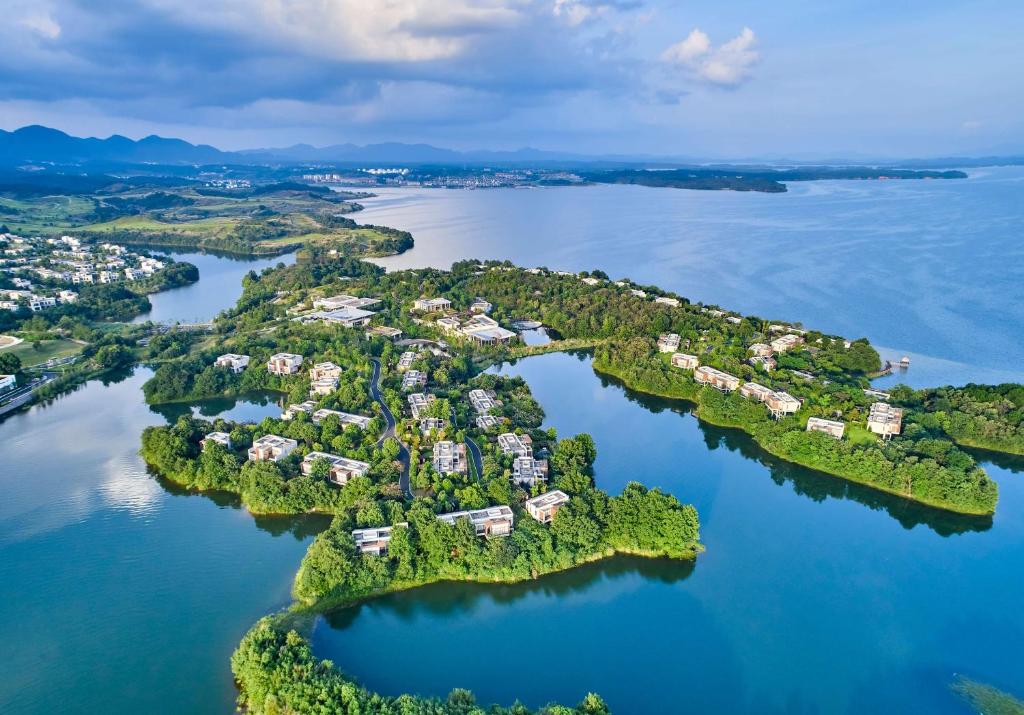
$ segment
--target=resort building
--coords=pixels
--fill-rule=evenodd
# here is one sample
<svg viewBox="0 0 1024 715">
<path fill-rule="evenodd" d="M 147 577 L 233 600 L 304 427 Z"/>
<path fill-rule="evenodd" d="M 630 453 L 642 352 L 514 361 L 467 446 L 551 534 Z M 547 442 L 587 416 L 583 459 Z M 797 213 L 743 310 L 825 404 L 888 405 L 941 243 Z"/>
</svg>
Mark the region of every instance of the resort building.
<svg viewBox="0 0 1024 715">
<path fill-rule="evenodd" d="M 660 352 L 665 353 L 673 353 L 679 350 L 678 349 L 680 344 L 680 336 L 677 334 L 671 333 L 673 334 L 663 334 L 658 338 L 657 345 Z"/>
<path fill-rule="evenodd" d="M 328 311 L 322 311 L 313 314 L 309 317 L 314 320 L 320 320 L 327 324 L 334 324 L 349 328 L 364 326 L 368 324 L 370 320 L 377 313 L 353 307 L 342 307 L 337 309 Z"/>
<path fill-rule="evenodd" d="M 769 357 L 773 355 L 773 350 L 771 346 L 765 343 L 756 343 L 749 346 L 748 350 L 755 356 L 765 357 Z"/>
<path fill-rule="evenodd" d="M 317 363 L 310 369 L 310 378 L 312 382 L 323 378 L 330 378 L 339 379 L 342 372 L 342 368 L 330 361 Z"/>
<path fill-rule="evenodd" d="M 875 389 L 866 388 L 862 390 L 867 397 L 873 397 L 880 400 L 888 401 L 891 397 L 890 393 L 883 391 Z"/>
<path fill-rule="evenodd" d="M 371 467 L 368 463 L 323 452 L 312 451 L 305 456 L 300 466 L 301 473 L 308 476 L 312 474 L 314 462 L 320 459 L 326 460 L 329 464 L 329 471 L 327 477 L 329 482 L 343 487 L 351 478 L 359 476 L 365 476 Z"/>
<path fill-rule="evenodd" d="M 287 457 L 297 446 L 297 441 L 271 434 L 256 439 L 248 451 L 248 460 L 253 461 L 272 461 L 276 462 Z"/>
<path fill-rule="evenodd" d="M 414 419 L 419 419 L 422 415 L 436 399 L 435 395 L 422 393 L 413 393 L 408 396 L 408 402 L 410 406 L 411 414 Z"/>
<path fill-rule="evenodd" d="M 315 424 L 320 424 L 322 420 L 332 416 L 337 417 L 343 428 L 349 425 L 355 426 L 363 430 L 368 429 L 372 418 L 370 417 L 343 412 L 325 408 L 321 408 L 312 413 L 312 422 Z"/>
<path fill-rule="evenodd" d="M 297 373 L 302 365 L 303 359 L 302 355 L 286 353 L 277 353 L 270 358 L 267 365 L 268 371 L 273 374 L 282 375 L 288 375 Z"/>
<path fill-rule="evenodd" d="M 547 524 L 552 522 L 559 508 L 569 501 L 570 497 L 564 492 L 560 490 L 553 490 L 527 500 L 524 504 L 526 510 L 529 515 L 537 521 L 543 524 Z"/>
<path fill-rule="evenodd" d="M 343 308 L 352 308 L 363 309 L 380 303 L 380 299 L 358 297 L 346 295 L 337 295 L 337 296 L 315 299 L 312 306 L 316 309 L 331 311 Z"/>
<path fill-rule="evenodd" d="M 358 529 L 353 530 L 352 534 L 356 547 L 360 553 L 380 556 L 386 554 L 389 541 L 395 528 L 409 526 L 406 521 L 392 526 Z"/>
<path fill-rule="evenodd" d="M 301 413 L 313 415 L 312 414 L 316 408 L 316 401 L 308 400 L 301 403 L 293 404 L 288 406 L 281 416 L 281 420 L 290 420 Z"/>
<path fill-rule="evenodd" d="M 478 313 L 488 313 L 493 309 L 493 305 L 485 299 L 479 297 L 474 300 L 470 306 L 470 311 Z"/>
<path fill-rule="evenodd" d="M 500 326 L 497 322 L 483 313 L 472 316 L 459 330 L 462 334 L 478 344 L 507 343 L 516 338 L 517 334 Z"/>
<path fill-rule="evenodd" d="M 700 366 L 694 370 L 694 379 L 698 384 L 709 385 L 724 392 L 738 390 L 740 382 L 738 378 L 729 374 L 709 366 Z"/>
<path fill-rule="evenodd" d="M 492 409 L 498 406 L 498 402 L 494 397 L 494 393 L 480 389 L 475 389 L 470 391 L 468 396 L 473 409 L 480 414 L 487 414 Z"/>
<path fill-rule="evenodd" d="M 842 439 L 845 431 L 845 425 L 843 422 L 825 419 L 817 417 L 812 417 L 808 419 L 806 430 L 809 432 L 822 432 L 831 436 L 837 439 Z"/>
<path fill-rule="evenodd" d="M 499 536 L 506 536 L 511 533 L 514 523 L 514 516 L 510 506 L 502 505 L 477 510 L 456 512 L 438 515 L 438 519 L 454 526 L 459 519 L 468 519 L 473 525 L 476 535 L 488 538 Z"/>
<path fill-rule="evenodd" d="M 742 397 L 755 399 L 760 402 L 765 402 L 768 397 L 774 394 L 772 390 L 757 383 L 751 382 L 745 382 L 739 389 L 739 393 Z"/>
<path fill-rule="evenodd" d="M 435 417 L 424 417 L 419 420 L 419 426 L 421 433 L 426 434 L 436 430 L 443 430 L 448 424 L 443 418 Z"/>
<path fill-rule="evenodd" d="M 226 367 L 236 374 L 241 372 L 249 365 L 250 356 L 228 353 L 219 356 L 215 361 L 214 365 L 220 367 Z"/>
<path fill-rule="evenodd" d="M 365 332 L 366 339 L 371 339 L 374 337 L 380 337 L 392 340 L 396 340 L 403 335 L 403 331 L 397 328 L 386 326 L 374 326 Z"/>
<path fill-rule="evenodd" d="M 478 415 L 475 419 L 475 423 L 480 430 L 488 430 L 496 428 L 502 423 L 499 417 L 492 415 Z"/>
<path fill-rule="evenodd" d="M 16 375 L 0 375 L 0 392 L 5 392 L 15 388 L 16 384 Z"/>
<path fill-rule="evenodd" d="M 406 351 L 401 354 L 397 363 L 397 368 L 399 372 L 404 372 L 410 368 L 417 357 L 417 353 L 410 351 Z"/>
<path fill-rule="evenodd" d="M 642 298 L 646 298 L 648 294 L 644 291 L 639 289 L 629 289 L 629 293 L 635 297 Z"/>
<path fill-rule="evenodd" d="M 439 474 L 459 473 L 464 475 L 467 471 L 466 454 L 466 445 L 448 440 L 436 442 L 433 447 L 432 465 Z"/>
<path fill-rule="evenodd" d="M 773 357 L 756 355 L 748 359 L 749 364 L 756 368 L 769 373 L 777 367 L 777 362 Z"/>
<path fill-rule="evenodd" d="M 232 445 L 229 434 L 224 432 L 210 432 L 200 442 L 201 449 L 205 449 L 208 445 L 216 443 L 228 449 L 232 448 Z"/>
<path fill-rule="evenodd" d="M 339 382 L 338 378 L 334 377 L 322 377 L 312 381 L 309 392 L 310 396 L 323 396 L 330 395 L 338 388 Z"/>
<path fill-rule="evenodd" d="M 402 380 L 401 387 L 403 391 L 411 391 L 425 386 L 427 382 L 427 374 L 421 371 L 410 369 L 404 373 Z"/>
<path fill-rule="evenodd" d="M 513 470 L 512 481 L 526 488 L 531 489 L 537 484 L 547 480 L 548 472 L 548 465 L 547 460 L 536 460 L 531 456 L 521 456 L 514 459 L 513 464 Z"/>
<path fill-rule="evenodd" d="M 434 322 L 443 332 L 450 334 L 454 334 L 458 333 L 461 327 L 461 321 L 456 317 L 451 316 L 447 317 L 443 317 Z"/>
<path fill-rule="evenodd" d="M 654 298 L 655 303 L 666 305 L 672 307 L 680 307 L 680 301 L 674 298 L 662 296 Z"/>
<path fill-rule="evenodd" d="M 514 454 L 519 457 L 533 457 L 532 441 L 529 435 L 518 435 L 514 433 L 504 433 L 497 436 L 497 442 L 499 446 L 504 454 Z"/>
<path fill-rule="evenodd" d="M 445 298 L 431 298 L 429 299 L 419 299 L 413 302 L 413 311 L 426 313 L 451 310 L 451 302 Z"/>
<path fill-rule="evenodd" d="M 789 414 L 794 414 L 800 410 L 802 404 L 800 400 L 796 398 L 784 391 L 774 391 L 764 401 L 772 416 L 777 419 Z"/>
<path fill-rule="evenodd" d="M 901 431 L 902 418 L 903 412 L 902 408 L 894 407 L 884 402 L 876 402 L 871 405 L 867 422 L 867 426 L 870 431 L 881 436 L 885 439 L 889 439 L 894 435 L 899 435 Z"/>
<path fill-rule="evenodd" d="M 777 353 L 783 353 L 795 347 L 800 344 L 804 343 L 804 338 L 798 335 L 790 333 L 771 341 L 770 346 L 773 351 Z"/>
<path fill-rule="evenodd" d="M 671 361 L 672 366 L 682 369 L 689 370 L 693 370 L 699 367 L 699 359 L 697 356 L 683 353 L 677 353 L 672 354 Z"/>
</svg>

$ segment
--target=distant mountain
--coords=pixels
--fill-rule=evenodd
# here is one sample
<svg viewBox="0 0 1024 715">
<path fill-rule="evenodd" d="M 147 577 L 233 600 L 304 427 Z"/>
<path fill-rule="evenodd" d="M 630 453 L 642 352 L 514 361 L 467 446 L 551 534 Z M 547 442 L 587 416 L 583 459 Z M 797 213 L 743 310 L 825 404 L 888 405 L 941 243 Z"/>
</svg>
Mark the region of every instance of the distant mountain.
<svg viewBox="0 0 1024 715">
<path fill-rule="evenodd" d="M 222 162 L 230 158 L 230 154 L 207 145 L 194 145 L 179 139 L 169 139 L 152 135 L 136 141 L 120 135 L 113 135 L 105 139 L 74 137 L 58 130 L 33 124 L 11 132 L 0 130 L 0 163 L 9 165 L 18 163 L 35 162 L 73 163 L 106 162 L 181 164 L 200 164 Z"/>
</svg>

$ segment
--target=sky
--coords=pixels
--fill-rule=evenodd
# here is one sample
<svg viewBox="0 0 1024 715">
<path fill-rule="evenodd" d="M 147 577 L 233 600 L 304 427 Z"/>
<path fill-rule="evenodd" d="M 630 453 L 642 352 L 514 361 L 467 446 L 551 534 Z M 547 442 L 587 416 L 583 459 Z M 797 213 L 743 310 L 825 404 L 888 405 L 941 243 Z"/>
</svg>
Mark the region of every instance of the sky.
<svg viewBox="0 0 1024 715">
<path fill-rule="evenodd" d="M 5 0 L 0 30 L 0 128 L 42 123 L 81 136 L 173 136 L 226 149 L 349 143 L 420 142 L 458 149 L 514 149 L 526 147 L 593 154 L 645 154 L 707 158 L 900 158 L 1024 152 L 1024 3 L 1007 0 L 942 1 L 694 0 Z"/>
</svg>

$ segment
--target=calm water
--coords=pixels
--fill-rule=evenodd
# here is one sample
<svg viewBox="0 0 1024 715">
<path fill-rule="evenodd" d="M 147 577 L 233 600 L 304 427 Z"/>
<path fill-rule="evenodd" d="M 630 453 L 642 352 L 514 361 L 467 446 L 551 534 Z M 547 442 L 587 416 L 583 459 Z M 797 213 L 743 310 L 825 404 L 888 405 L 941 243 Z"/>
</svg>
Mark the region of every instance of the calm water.
<svg viewBox="0 0 1024 715">
<path fill-rule="evenodd" d="M 417 243 L 413 251 L 380 262 L 390 268 L 429 266 L 445 267 L 465 257 L 510 259 L 519 264 L 569 270 L 603 269 L 613 277 L 662 286 L 695 300 L 716 303 L 745 313 L 790 320 L 851 337 L 866 336 L 892 354 L 920 356 L 904 379 L 910 383 L 1024 380 L 1020 353 L 1024 322 L 1024 243 L 1020 241 L 1021 208 L 1024 204 L 1024 168 L 972 169 L 971 179 L 954 181 L 822 182 L 790 184 L 787 194 L 711 192 L 617 186 L 469 191 L 388 188 L 368 201 L 358 220 L 411 230 Z M 934 359 L 929 371 L 919 368 Z"/>
<path fill-rule="evenodd" d="M 11 416 L 0 424 L 2 451 L 0 518 L 0 632 L 4 646 L 0 682 L 0 711 L 7 713 L 106 712 L 230 713 L 236 696 L 227 660 L 240 638 L 257 618 L 289 603 L 292 577 L 314 532 L 326 525 L 323 519 L 253 519 L 227 495 L 193 496 L 151 477 L 137 454 L 141 429 L 165 419 L 143 403 L 141 388 L 150 371 L 141 369 L 112 381 L 94 381 L 53 403 Z M 240 278 L 251 265 L 200 255 L 201 283 L 173 293 L 204 301 L 196 313 L 170 313 L 163 295 L 153 300 L 165 319 L 207 318 L 234 302 L 240 291 Z M 267 395 L 255 395 L 239 401 L 212 401 L 193 407 L 197 415 L 229 414 L 237 419 L 255 419 L 281 411 Z"/>
<path fill-rule="evenodd" d="M 1001 485 L 1001 499 L 995 520 L 959 518 L 773 461 L 740 433 L 700 425 L 692 415 L 666 403 L 637 396 L 594 375 L 587 358 L 556 354 L 526 359 L 504 371 L 525 377 L 548 413 L 546 423 L 565 435 L 588 431 L 598 443 L 597 482 L 614 493 L 632 479 L 668 489 L 700 509 L 706 552 L 695 565 L 621 558 L 524 585 L 501 588 L 446 584 L 385 598 L 320 620 L 315 632 L 316 649 L 371 686 L 393 694 L 408 689 L 439 695 L 454 687 L 471 687 L 483 701 L 575 702 L 589 690 L 602 693 L 617 713 L 725 712 L 777 713 L 966 712 L 946 688 L 954 673 L 964 673 L 1024 695 L 1024 580 L 1018 577 L 1024 561 L 1024 461 L 986 466 Z"/>
</svg>

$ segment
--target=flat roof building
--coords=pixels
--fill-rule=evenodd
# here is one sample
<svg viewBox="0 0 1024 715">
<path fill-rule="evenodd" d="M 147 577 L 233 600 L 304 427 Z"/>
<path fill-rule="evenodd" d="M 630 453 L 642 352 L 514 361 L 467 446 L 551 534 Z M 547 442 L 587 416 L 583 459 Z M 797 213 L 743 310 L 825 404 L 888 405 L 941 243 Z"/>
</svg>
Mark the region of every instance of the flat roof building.
<svg viewBox="0 0 1024 715">
<path fill-rule="evenodd" d="M 469 392 L 468 397 L 473 408 L 477 413 L 482 414 L 488 413 L 499 404 L 491 393 L 482 389 L 474 389 Z"/>
<path fill-rule="evenodd" d="M 315 381 L 324 378 L 330 378 L 339 379 L 342 373 L 342 368 L 330 361 L 315 363 L 310 370 L 310 380 Z"/>
<path fill-rule="evenodd" d="M 894 435 L 899 435 L 901 431 L 903 409 L 892 406 L 885 402 L 876 402 L 871 405 L 867 422 L 867 426 L 870 431 L 881 436 L 885 439 L 889 439 Z"/>
<path fill-rule="evenodd" d="M 804 343 L 804 337 L 790 333 L 782 336 L 771 341 L 770 346 L 773 351 L 779 353 L 785 352 L 795 347 L 800 344 Z"/>
<path fill-rule="evenodd" d="M 779 419 L 783 416 L 790 414 L 794 414 L 800 410 L 802 404 L 800 400 L 796 398 L 784 391 L 776 391 L 771 393 L 764 401 L 769 411 L 775 419 Z"/>
<path fill-rule="evenodd" d="M 536 485 L 547 480 L 548 472 L 548 465 L 547 460 L 536 460 L 531 456 L 519 456 L 514 459 L 513 464 L 513 468 L 512 481 L 527 488 L 532 488 Z"/>
<path fill-rule="evenodd" d="M 514 523 L 514 516 L 511 508 L 505 505 L 476 510 L 456 512 L 438 515 L 438 519 L 454 526 L 459 519 L 467 519 L 472 523 L 476 535 L 488 538 L 499 536 L 506 536 L 511 533 Z"/>
<path fill-rule="evenodd" d="M 436 399 L 435 395 L 422 393 L 413 393 L 408 396 L 408 402 L 410 406 L 411 414 L 414 419 L 419 419 L 422 415 Z"/>
<path fill-rule="evenodd" d="M 532 445 L 532 441 L 528 435 L 518 435 L 514 433 L 504 433 L 498 435 L 497 442 L 499 446 L 504 454 L 514 454 L 520 457 L 532 457 L 533 453 Z"/>
<path fill-rule="evenodd" d="M 232 444 L 228 433 L 215 431 L 207 434 L 200 442 L 201 448 L 205 449 L 208 445 L 216 443 L 228 449 L 232 448 Z"/>
<path fill-rule="evenodd" d="M 368 329 L 365 334 L 368 339 L 375 337 L 381 337 L 392 340 L 396 340 L 402 336 L 403 331 L 397 328 L 388 326 L 373 326 Z"/>
<path fill-rule="evenodd" d="M 253 461 L 272 461 L 276 462 L 287 457 L 298 446 L 296 441 L 276 435 L 269 434 L 256 439 L 248 451 L 248 460 Z"/>
<path fill-rule="evenodd" d="M 249 365 L 250 357 L 246 355 L 229 353 L 221 355 L 215 360 L 214 365 L 220 367 L 226 367 L 236 374 L 241 372 Z"/>
<path fill-rule="evenodd" d="M 308 400 L 303 402 L 289 405 L 281 415 L 281 420 L 290 420 L 301 413 L 313 415 L 312 414 L 316 408 L 316 401 Z"/>
<path fill-rule="evenodd" d="M 524 506 L 528 514 L 537 521 L 544 524 L 550 523 L 554 518 L 559 508 L 570 500 L 570 497 L 564 492 L 560 490 L 553 490 L 532 498 L 525 501 Z"/>
<path fill-rule="evenodd" d="M 421 433 L 426 434 L 436 430 L 443 430 L 448 424 L 443 418 L 435 417 L 425 417 L 419 419 L 419 426 Z"/>
<path fill-rule="evenodd" d="M 382 302 L 378 299 L 357 297 L 348 295 L 337 295 L 337 296 L 321 298 L 314 300 L 313 307 L 315 308 L 329 311 L 347 307 L 360 309 L 369 307 Z"/>
<path fill-rule="evenodd" d="M 694 370 L 694 379 L 698 384 L 709 385 L 725 392 L 738 390 L 740 382 L 738 378 L 715 368 L 708 366 L 700 366 Z"/>
<path fill-rule="evenodd" d="M 748 359 L 748 362 L 751 366 L 769 373 L 777 367 L 777 362 L 772 356 L 755 355 Z"/>
<path fill-rule="evenodd" d="M 748 349 L 754 356 L 769 357 L 773 354 L 773 350 L 771 346 L 765 343 L 756 343 L 751 345 L 750 345 Z"/>
<path fill-rule="evenodd" d="M 432 465 L 439 474 L 448 474 L 453 473 L 464 474 L 469 470 L 466 461 L 466 445 L 448 440 L 435 442 L 433 448 Z"/>
<path fill-rule="evenodd" d="M 321 311 L 310 316 L 310 319 L 323 321 L 324 323 L 340 325 L 344 327 L 358 327 L 367 325 L 371 318 L 377 313 L 358 308 L 346 306 L 327 311 Z"/>
<path fill-rule="evenodd" d="M 836 439 L 842 439 L 845 431 L 845 425 L 843 422 L 825 419 L 817 417 L 812 417 L 808 419 L 806 430 L 809 432 L 822 432 Z"/>
<path fill-rule="evenodd" d="M 771 389 L 754 382 L 745 382 L 739 389 L 739 393 L 742 397 L 755 399 L 760 402 L 765 402 L 768 397 L 774 393 Z"/>
<path fill-rule="evenodd" d="M 333 416 L 338 418 L 342 426 L 352 425 L 364 430 L 368 429 L 372 418 L 367 416 L 353 414 L 325 408 L 320 408 L 312 413 L 312 420 L 314 424 L 319 424 L 323 419 Z"/>
<path fill-rule="evenodd" d="M 332 394 L 339 387 L 339 380 L 335 377 L 323 377 L 311 382 L 309 393 L 311 397 L 318 396 L 324 396 Z"/>
<path fill-rule="evenodd" d="M 683 353 L 677 353 L 672 354 L 671 361 L 672 366 L 682 369 L 689 370 L 693 370 L 699 367 L 699 359 L 697 356 Z"/>
<path fill-rule="evenodd" d="M 417 353 L 410 351 L 406 351 L 401 354 L 397 363 L 397 368 L 399 372 L 404 372 L 410 368 L 417 357 Z"/>
<path fill-rule="evenodd" d="M 329 482 L 343 487 L 353 477 L 366 475 L 370 468 L 368 463 L 323 452 L 312 451 L 305 456 L 300 466 L 301 473 L 308 476 L 312 473 L 314 463 L 321 458 L 329 463 L 329 471 L 327 477 Z"/>
<path fill-rule="evenodd" d="M 659 351 L 663 353 L 673 353 L 679 350 L 678 349 L 680 344 L 680 336 L 677 334 L 671 333 L 659 336 L 657 343 Z"/>
<path fill-rule="evenodd" d="M 492 310 L 493 306 L 490 302 L 482 298 L 479 297 L 474 300 L 470 306 L 471 312 L 488 313 Z"/>
<path fill-rule="evenodd" d="M 447 310 L 451 309 L 451 301 L 445 298 L 430 298 L 428 299 L 422 298 L 414 301 L 413 306 L 414 311 L 427 313 Z"/>
<path fill-rule="evenodd" d="M 680 301 L 674 298 L 663 296 L 659 296 L 654 299 L 655 303 L 666 305 L 672 307 L 680 307 Z"/>
<path fill-rule="evenodd" d="M 516 333 L 500 326 L 495 320 L 484 314 L 480 313 L 475 315 L 462 325 L 459 331 L 474 342 L 481 344 L 506 343 L 517 337 Z"/>
<path fill-rule="evenodd" d="M 427 374 L 418 370 L 408 369 L 403 376 L 401 386 L 403 391 L 411 391 L 425 386 L 427 382 Z"/>
<path fill-rule="evenodd" d="M 301 366 L 304 359 L 302 355 L 287 353 L 278 353 L 270 357 L 267 365 L 268 371 L 273 374 L 284 375 L 288 375 L 297 373 Z"/>
<path fill-rule="evenodd" d="M 475 423 L 479 429 L 488 430 L 498 427 L 501 423 L 500 417 L 492 415 L 478 415 L 475 419 Z"/>
<path fill-rule="evenodd" d="M 380 556 L 385 554 L 395 528 L 409 526 L 406 521 L 392 526 L 356 529 L 351 532 L 357 549 L 360 553 Z"/>
</svg>

